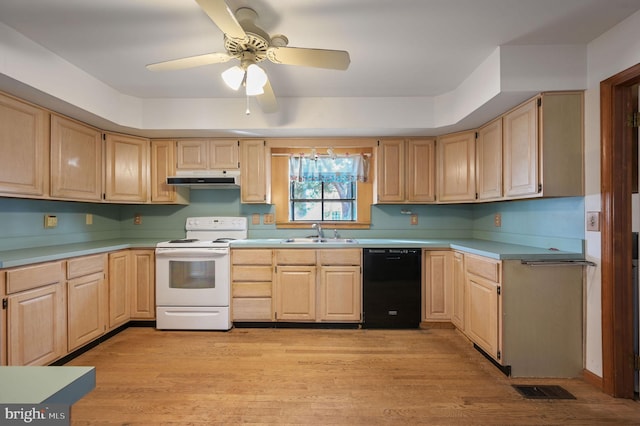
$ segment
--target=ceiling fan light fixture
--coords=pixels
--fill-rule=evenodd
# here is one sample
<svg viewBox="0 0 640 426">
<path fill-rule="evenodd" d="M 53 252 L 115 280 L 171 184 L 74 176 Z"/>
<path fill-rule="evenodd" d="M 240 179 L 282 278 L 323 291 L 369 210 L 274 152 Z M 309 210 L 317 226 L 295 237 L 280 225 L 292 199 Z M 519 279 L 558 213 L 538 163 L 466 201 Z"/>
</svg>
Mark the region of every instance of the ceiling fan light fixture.
<svg viewBox="0 0 640 426">
<path fill-rule="evenodd" d="M 265 93 L 263 88 L 267 82 L 267 75 L 265 71 L 261 68 L 255 64 L 252 64 L 247 67 L 245 84 L 246 86 L 246 94 L 249 96 L 254 96 L 259 95 Z"/>
<path fill-rule="evenodd" d="M 244 69 L 239 66 L 233 66 L 225 71 L 221 74 L 222 78 L 227 86 L 236 91 L 239 89 L 245 77 L 245 73 Z"/>
</svg>

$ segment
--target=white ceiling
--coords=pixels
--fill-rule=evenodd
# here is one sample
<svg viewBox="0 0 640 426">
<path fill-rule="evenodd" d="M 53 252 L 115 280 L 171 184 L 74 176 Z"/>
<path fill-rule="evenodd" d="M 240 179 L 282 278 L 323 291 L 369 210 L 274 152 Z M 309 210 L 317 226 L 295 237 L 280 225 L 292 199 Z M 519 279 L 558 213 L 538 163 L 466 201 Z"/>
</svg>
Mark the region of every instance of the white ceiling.
<svg viewBox="0 0 640 426">
<path fill-rule="evenodd" d="M 289 38 L 289 46 L 347 50 L 352 58 L 348 71 L 340 71 L 262 63 L 269 76 L 273 88 L 283 108 L 294 108 L 296 99 L 317 98 L 355 99 L 363 103 L 369 98 L 427 98 L 441 96 L 454 91 L 500 46 L 548 45 L 585 45 L 639 9 L 639 0 L 272 0 L 227 0 L 229 8 L 251 7 L 259 14 L 258 24 L 271 35 L 281 33 Z M 123 95 L 141 99 L 229 99 L 234 107 L 242 96 L 223 85 L 219 74 L 234 63 L 211 65 L 193 69 L 167 72 L 151 72 L 144 68 L 146 64 L 193 55 L 224 51 L 222 33 L 193 0 L 0 0 L 0 21 L 14 30 Z M 1 89 L 12 91 L 11 84 L 5 83 Z M 268 121 L 254 128 L 269 128 Z M 89 111 L 97 120 L 102 114 Z M 110 117 L 101 117 L 108 121 L 118 122 Z"/>
</svg>

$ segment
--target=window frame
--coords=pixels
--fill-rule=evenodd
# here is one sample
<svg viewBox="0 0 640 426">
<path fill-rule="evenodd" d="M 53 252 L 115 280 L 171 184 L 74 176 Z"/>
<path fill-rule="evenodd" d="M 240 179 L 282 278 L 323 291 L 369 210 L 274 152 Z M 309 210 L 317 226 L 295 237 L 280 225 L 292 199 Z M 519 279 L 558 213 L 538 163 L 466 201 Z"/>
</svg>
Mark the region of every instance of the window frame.
<svg viewBox="0 0 640 426">
<path fill-rule="evenodd" d="M 371 163 L 368 182 L 356 182 L 356 192 L 357 196 L 355 221 L 322 221 L 323 226 L 338 229 L 369 229 L 371 224 L 371 207 L 373 203 L 373 190 L 375 178 L 375 168 L 373 159 L 374 145 L 370 140 L 360 146 L 356 144 L 348 147 L 338 146 L 340 142 L 335 140 L 333 144 L 329 141 L 322 145 L 310 139 L 307 146 L 284 145 L 271 147 L 271 194 L 272 202 L 275 206 L 275 223 L 277 228 L 307 228 L 318 221 L 289 221 L 289 214 L 290 205 L 289 198 L 290 183 L 289 178 L 289 155 L 310 154 L 313 146 L 319 154 L 326 154 L 326 148 L 332 147 L 334 152 L 339 155 L 358 153 L 371 155 Z"/>
</svg>

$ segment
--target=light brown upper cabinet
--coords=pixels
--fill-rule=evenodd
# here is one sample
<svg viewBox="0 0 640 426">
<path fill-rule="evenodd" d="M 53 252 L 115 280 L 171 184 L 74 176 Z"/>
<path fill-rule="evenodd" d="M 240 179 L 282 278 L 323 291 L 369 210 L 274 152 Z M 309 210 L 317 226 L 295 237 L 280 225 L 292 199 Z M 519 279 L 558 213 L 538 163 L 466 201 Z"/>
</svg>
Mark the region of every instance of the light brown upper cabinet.
<svg viewBox="0 0 640 426">
<path fill-rule="evenodd" d="M 177 168 L 180 170 L 226 170 L 239 168 L 239 144 L 238 140 L 211 139 L 188 139 L 177 141 Z"/>
<path fill-rule="evenodd" d="M 556 197 L 561 196 L 584 196 L 583 141 L 583 92 L 551 92 L 542 94 L 517 107 L 503 116 L 504 170 L 504 198 Z"/>
<path fill-rule="evenodd" d="M 148 201 L 149 173 L 149 159 L 150 143 L 148 139 L 116 134 L 106 134 L 105 152 L 106 156 L 105 163 L 106 167 L 105 176 L 105 200 L 110 201 L 141 203 Z"/>
<path fill-rule="evenodd" d="M 189 189 L 185 187 L 178 187 L 167 184 L 167 177 L 175 175 L 176 169 L 176 140 L 151 140 L 150 184 L 151 202 L 161 204 L 188 204 Z"/>
<path fill-rule="evenodd" d="M 35 198 L 48 197 L 49 175 L 49 115 L 47 111 L 32 105 L 20 101 L 14 98 L 0 94 L 0 195 Z"/>
<path fill-rule="evenodd" d="M 377 202 L 392 204 L 430 202 L 435 201 L 435 139 L 390 139 L 379 141 L 377 152 Z"/>
<path fill-rule="evenodd" d="M 264 140 L 243 140 L 240 144 L 241 168 L 241 203 L 270 203 L 270 185 L 271 179 L 269 175 L 271 161 L 267 157 L 269 151 Z"/>
<path fill-rule="evenodd" d="M 51 196 L 55 198 L 92 201 L 100 201 L 102 196 L 102 134 L 100 130 L 58 115 L 51 115 Z"/>
<path fill-rule="evenodd" d="M 477 130 L 476 149 L 476 168 L 478 201 L 483 201 L 500 199 L 502 196 L 502 181 L 503 177 L 502 158 L 502 118 L 498 118 Z"/>
<path fill-rule="evenodd" d="M 437 157 L 438 183 L 437 200 L 440 202 L 456 202 L 475 201 L 476 197 L 475 170 L 475 131 L 467 131 L 443 136 L 437 139 Z"/>
<path fill-rule="evenodd" d="M 436 156 L 435 139 L 422 139 L 416 140 L 412 139 L 407 142 L 407 155 L 406 159 L 407 171 L 407 202 L 432 202 L 436 200 L 435 170 Z"/>
</svg>

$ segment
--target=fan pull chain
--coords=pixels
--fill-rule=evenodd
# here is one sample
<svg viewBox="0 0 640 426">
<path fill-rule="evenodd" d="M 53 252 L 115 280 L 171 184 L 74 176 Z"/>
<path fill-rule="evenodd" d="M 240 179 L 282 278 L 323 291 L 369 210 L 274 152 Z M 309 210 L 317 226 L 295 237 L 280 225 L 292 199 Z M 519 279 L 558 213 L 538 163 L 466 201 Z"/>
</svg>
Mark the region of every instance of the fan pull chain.
<svg viewBox="0 0 640 426">
<path fill-rule="evenodd" d="M 247 94 L 246 99 L 246 112 L 245 110 L 246 115 L 250 115 L 251 111 L 250 113 L 249 102 L 249 97 Z"/>
</svg>

